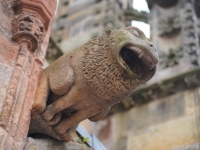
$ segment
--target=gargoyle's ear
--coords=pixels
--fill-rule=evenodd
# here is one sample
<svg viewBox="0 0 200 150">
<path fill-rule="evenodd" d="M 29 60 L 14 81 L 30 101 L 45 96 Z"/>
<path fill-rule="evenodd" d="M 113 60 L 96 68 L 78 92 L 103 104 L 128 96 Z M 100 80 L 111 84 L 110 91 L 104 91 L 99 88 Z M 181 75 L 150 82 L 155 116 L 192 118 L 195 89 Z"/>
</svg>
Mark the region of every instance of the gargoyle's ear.
<svg viewBox="0 0 200 150">
<path fill-rule="evenodd" d="M 105 31 L 106 34 L 109 35 L 111 34 L 111 30 L 109 30 Z"/>
</svg>

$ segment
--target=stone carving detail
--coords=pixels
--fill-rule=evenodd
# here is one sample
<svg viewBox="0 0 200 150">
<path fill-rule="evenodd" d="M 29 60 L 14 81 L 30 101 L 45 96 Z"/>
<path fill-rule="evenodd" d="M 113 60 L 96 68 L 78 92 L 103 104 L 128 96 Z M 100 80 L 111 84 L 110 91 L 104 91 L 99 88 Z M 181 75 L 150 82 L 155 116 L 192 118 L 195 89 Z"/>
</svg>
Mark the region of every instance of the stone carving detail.
<svg viewBox="0 0 200 150">
<path fill-rule="evenodd" d="M 156 65 L 158 61 L 157 51 L 150 41 L 145 37 L 144 33 L 137 28 L 133 27 L 128 27 L 117 30 L 107 31 L 100 37 L 95 38 L 88 42 L 84 45 L 62 56 L 42 72 L 40 81 L 33 106 L 32 118 L 30 128 L 30 133 L 41 133 L 49 135 L 57 139 L 68 141 L 72 138 L 78 124 L 82 121 L 88 118 L 92 121 L 97 121 L 105 117 L 111 106 L 118 103 L 130 95 L 139 84 L 148 81 L 154 74 L 156 70 Z"/>
<path fill-rule="evenodd" d="M 103 41 L 98 41 L 98 39 L 94 39 L 92 42 L 88 42 L 86 48 L 84 49 L 85 57 L 83 61 L 83 73 L 84 77 L 89 83 L 92 88 L 96 89 L 98 90 L 94 90 L 98 96 L 105 95 L 109 95 L 114 98 L 117 94 L 118 99 L 120 97 L 124 97 L 128 95 L 128 91 L 127 89 L 138 86 L 139 82 L 135 82 L 135 80 L 129 79 L 128 80 L 126 76 L 123 76 L 125 70 L 119 66 L 117 60 L 109 61 L 109 59 L 115 54 L 111 53 L 108 53 L 111 48 L 111 43 L 115 43 L 116 42 L 112 40 L 114 39 L 110 39 L 108 43 L 106 43 L 102 40 Z M 95 50 L 94 40 L 95 42 L 95 43 L 99 43 L 99 47 L 104 47 L 104 49 L 98 50 L 100 49 L 96 49 Z M 104 35 L 102 39 L 106 38 Z M 96 70 L 92 68 L 97 68 Z"/>
<path fill-rule="evenodd" d="M 179 64 L 180 63 L 179 61 L 181 57 L 182 59 L 183 55 L 183 51 L 177 50 L 170 49 L 168 53 L 169 54 L 163 53 L 165 52 L 160 52 L 159 56 L 160 58 L 160 62 L 159 60 L 160 64 L 160 67 L 163 68 L 173 67 Z"/>
<path fill-rule="evenodd" d="M 180 22 L 180 16 L 178 15 L 176 16 L 170 16 L 168 17 L 164 16 L 160 17 L 158 24 L 159 35 L 162 36 L 169 36 L 174 34 L 180 31 L 181 27 Z"/>
<path fill-rule="evenodd" d="M 37 87 L 37 83 L 41 69 L 42 61 L 45 55 L 39 52 L 44 50 L 47 46 L 47 44 L 45 48 L 44 44 L 43 39 L 48 40 L 50 34 L 49 29 L 49 25 L 52 19 L 55 9 L 52 9 L 53 3 L 55 6 L 58 0 L 51 0 L 51 8 L 48 4 L 46 0 L 16 0 L 12 1 L 6 1 L 10 4 L 5 9 L 12 9 L 14 13 L 8 18 L 10 27 L 12 23 L 12 42 L 10 39 L 2 44 L 7 44 L 14 43 L 13 50 L 6 51 L 6 55 L 1 54 L 2 60 L 7 59 L 6 56 L 10 55 L 13 60 L 11 61 L 1 61 L 8 66 L 7 70 L 12 69 L 10 80 L 6 87 L 4 94 L 5 94 L 4 99 L 1 99 L 2 105 L 0 112 L 0 144 L 1 149 L 10 149 L 15 150 L 22 149 L 26 141 L 30 120 L 31 114 L 31 107 L 34 97 L 34 93 Z M 3 48 L 1 49 L 1 53 L 5 53 Z"/>
<path fill-rule="evenodd" d="M 17 16 L 16 15 L 12 22 L 13 26 L 13 39 L 19 41 L 19 43 L 20 43 L 24 42 L 28 44 L 28 48 L 32 51 L 37 49 L 39 44 L 41 43 L 44 37 L 45 33 L 45 28 L 41 21 L 37 18 L 28 14 L 21 14 Z"/>
<path fill-rule="evenodd" d="M 185 0 L 182 1 L 182 6 L 180 15 L 182 27 L 182 42 L 180 50 L 184 52 L 184 58 L 186 58 L 186 61 L 191 62 L 194 66 L 198 66 L 200 62 L 199 61 L 200 54 L 199 49 L 200 51 L 199 45 L 199 41 L 198 32 L 195 31 L 198 31 L 198 26 L 199 24 L 195 13 L 190 2 L 188 2 Z"/>
<path fill-rule="evenodd" d="M 197 19 L 196 15 L 192 7 L 193 7 L 191 3 L 191 2 L 184 0 L 179 2 L 177 6 L 177 7 L 179 14 L 175 14 L 175 16 L 165 17 L 163 15 L 159 17 L 158 24 L 157 23 L 158 29 L 158 31 L 161 38 L 168 38 L 181 32 L 180 37 L 181 35 L 181 44 L 175 49 L 170 49 L 169 47 L 168 52 L 160 52 L 160 64 L 161 69 L 162 69 L 175 66 L 179 64 L 186 63 L 195 67 L 195 66 L 199 66 L 200 61 L 199 59 L 200 55 L 199 40 L 199 23 Z"/>
<path fill-rule="evenodd" d="M 17 17 L 13 19 L 13 39 L 18 41 L 20 45 L 18 57 L 16 62 L 16 66 L 14 70 L 13 75 L 14 78 L 11 79 L 10 89 L 10 91 L 7 97 L 7 101 L 9 98 L 9 101 L 13 99 L 14 100 L 17 91 L 21 92 L 17 90 L 19 88 L 18 85 L 20 82 L 24 82 L 26 82 L 20 79 L 20 73 L 21 75 L 23 70 L 25 74 L 25 75 L 30 76 L 33 65 L 34 59 L 31 55 L 30 50 L 34 51 L 38 48 L 39 42 L 41 42 L 44 36 L 41 34 L 41 30 L 39 29 L 44 29 L 44 28 L 39 20 L 35 18 L 28 15 L 20 14 L 22 15 L 16 16 Z M 7 127 L 8 129 L 9 125 L 6 125 L 7 119 L 5 119 L 9 113 L 10 110 L 8 108 L 13 106 L 5 106 L 11 104 L 5 104 L 4 108 L 3 108 L 1 116 L 0 121 L 1 126 Z M 28 82 L 26 86 L 25 86 L 25 83 L 24 83 L 24 87 L 29 87 L 28 86 Z M 12 122 L 12 119 L 9 121 Z"/>
</svg>

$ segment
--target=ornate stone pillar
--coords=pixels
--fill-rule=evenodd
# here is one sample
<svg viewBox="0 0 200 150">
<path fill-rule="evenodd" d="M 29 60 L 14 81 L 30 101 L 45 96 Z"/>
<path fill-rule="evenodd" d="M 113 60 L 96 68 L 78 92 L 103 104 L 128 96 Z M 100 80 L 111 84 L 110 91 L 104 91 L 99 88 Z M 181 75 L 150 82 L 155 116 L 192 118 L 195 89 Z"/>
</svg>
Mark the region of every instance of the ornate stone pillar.
<svg viewBox="0 0 200 150">
<path fill-rule="evenodd" d="M 5 33 L 1 32 L 0 33 L 4 36 L 0 37 L 0 44 L 1 42 L 0 51 L 1 51 L 0 55 L 0 82 L 4 83 L 0 87 L 0 149 L 5 150 L 18 150 L 22 149 L 26 141 L 30 120 L 31 111 L 30 111 L 32 103 L 34 98 L 34 94 L 37 87 L 37 83 L 39 75 L 42 69 L 43 61 L 46 54 L 47 47 L 50 34 L 50 24 L 54 15 L 56 7 L 57 0 L 14 0 L 6 1 L 2 0 L 1 4 L 9 8 L 6 9 L 14 12 L 7 15 L 8 26 L 11 25 L 11 33 L 12 37 L 6 36 Z M 2 27 L 0 21 L 0 30 Z M 8 31 L 9 34 L 9 28 Z"/>
</svg>

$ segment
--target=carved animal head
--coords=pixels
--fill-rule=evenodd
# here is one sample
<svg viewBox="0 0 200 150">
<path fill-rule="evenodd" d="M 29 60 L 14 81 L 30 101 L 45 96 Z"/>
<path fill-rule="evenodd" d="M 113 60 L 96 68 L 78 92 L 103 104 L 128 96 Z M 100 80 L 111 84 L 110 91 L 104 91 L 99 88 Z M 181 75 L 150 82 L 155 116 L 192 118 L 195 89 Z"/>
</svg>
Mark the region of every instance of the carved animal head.
<svg viewBox="0 0 200 150">
<path fill-rule="evenodd" d="M 112 44 L 112 49 L 118 62 L 127 72 L 130 77 L 138 79 L 141 83 L 145 82 L 152 78 L 156 71 L 156 65 L 158 62 L 158 56 L 156 48 L 153 45 L 150 40 L 146 37 L 142 31 L 135 27 L 128 27 L 117 30 L 113 30 L 116 32 L 114 32 L 110 30 L 106 31 L 105 34 L 115 41 L 113 46 Z"/>
</svg>

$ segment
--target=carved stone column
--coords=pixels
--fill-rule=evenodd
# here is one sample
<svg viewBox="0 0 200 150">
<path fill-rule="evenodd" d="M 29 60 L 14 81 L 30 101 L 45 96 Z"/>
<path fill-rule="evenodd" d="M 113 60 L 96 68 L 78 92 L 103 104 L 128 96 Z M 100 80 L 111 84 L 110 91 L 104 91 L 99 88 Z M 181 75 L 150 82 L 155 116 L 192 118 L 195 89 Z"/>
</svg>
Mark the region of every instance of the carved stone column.
<svg viewBox="0 0 200 150">
<path fill-rule="evenodd" d="M 30 120 L 30 111 L 32 103 L 34 98 L 34 94 L 37 87 L 37 83 L 38 79 L 46 52 L 47 47 L 50 34 L 50 24 L 54 15 L 57 2 L 57 0 L 12 0 L 4 2 L 9 5 L 4 5 L 8 7 L 7 9 L 13 12 L 9 16 L 7 20 L 11 28 L 12 37 L 7 36 L 0 47 L 1 51 L 0 55 L 0 75 L 7 74 L 1 79 L 3 83 L 0 87 L 0 149 L 5 150 L 18 150 L 22 149 L 26 141 Z M 4 39 L 0 37 L 0 43 Z M 2 49 L 3 45 L 6 48 Z M 1 4 L 3 5 L 4 0 Z M 3 80 L 8 80 L 6 82 Z M 3 36 L 5 35 L 3 32 Z M 1 22 L 0 25 L 1 28 Z"/>
</svg>

